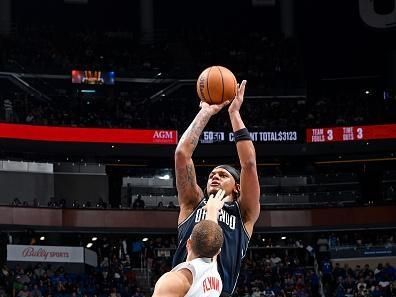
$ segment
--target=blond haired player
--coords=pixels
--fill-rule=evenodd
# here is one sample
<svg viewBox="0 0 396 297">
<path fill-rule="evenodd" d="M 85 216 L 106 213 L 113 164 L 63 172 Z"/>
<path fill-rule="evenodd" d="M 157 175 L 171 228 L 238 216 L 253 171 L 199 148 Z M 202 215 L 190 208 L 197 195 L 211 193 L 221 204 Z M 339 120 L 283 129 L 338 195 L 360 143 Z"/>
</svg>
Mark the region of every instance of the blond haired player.
<svg viewBox="0 0 396 297">
<path fill-rule="evenodd" d="M 186 247 L 188 253 L 186 261 L 181 263 L 160 277 L 155 286 L 153 297 L 185 296 L 188 297 L 216 297 L 220 296 L 222 289 L 222 281 L 217 269 L 217 263 L 215 259 L 219 253 L 224 240 L 222 229 L 217 223 L 219 212 L 224 203 L 224 197 L 225 191 L 221 189 L 215 194 L 210 196 L 205 208 L 207 214 L 206 218 L 194 226 L 191 236 L 187 241 Z"/>
</svg>

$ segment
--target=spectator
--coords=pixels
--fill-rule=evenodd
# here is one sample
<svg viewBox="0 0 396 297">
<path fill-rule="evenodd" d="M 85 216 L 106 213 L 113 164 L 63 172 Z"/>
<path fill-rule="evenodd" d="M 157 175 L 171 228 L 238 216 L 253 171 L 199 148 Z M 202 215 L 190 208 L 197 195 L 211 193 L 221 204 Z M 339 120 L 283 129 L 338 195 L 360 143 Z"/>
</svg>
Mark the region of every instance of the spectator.
<svg viewBox="0 0 396 297">
<path fill-rule="evenodd" d="M 17 296 L 18 292 L 22 290 L 24 287 L 23 283 L 21 281 L 21 277 L 18 273 L 14 279 L 13 284 L 13 292 L 12 296 L 14 297 Z"/>
<path fill-rule="evenodd" d="M 331 283 L 332 279 L 332 273 L 333 273 L 332 269 L 332 265 L 330 260 L 327 257 L 323 260 L 321 270 L 323 275 L 322 280 L 323 278 L 323 282 L 325 285 L 329 285 Z"/>
<path fill-rule="evenodd" d="M 168 206 L 168 208 L 176 208 L 176 206 L 173 201 L 169 201 Z"/>
<path fill-rule="evenodd" d="M 266 286 L 265 290 L 263 292 L 264 297 L 275 297 L 275 292 L 268 286 Z"/>
<path fill-rule="evenodd" d="M 361 279 L 360 277 L 359 281 L 356 286 L 359 291 L 361 291 L 367 288 L 367 285 L 362 277 Z"/>
<path fill-rule="evenodd" d="M 31 292 L 30 296 L 33 297 L 42 297 L 42 293 L 37 284 L 35 284 L 32 291 Z"/>
<path fill-rule="evenodd" d="M 133 208 L 137 209 L 141 209 L 145 207 L 145 203 L 143 199 L 142 201 L 142 197 L 139 193 L 133 203 Z"/>
<path fill-rule="evenodd" d="M 19 198 L 16 197 L 16 199 L 15 197 L 12 203 L 12 206 L 21 206 L 22 204 L 22 203 Z"/>
<path fill-rule="evenodd" d="M 131 208 L 132 206 L 132 187 L 131 183 L 129 183 L 127 184 L 127 188 L 126 192 L 127 191 L 126 195 L 127 201 L 127 207 Z"/>
<path fill-rule="evenodd" d="M 104 202 L 103 198 L 99 198 L 99 200 L 96 205 L 97 208 L 102 208 L 106 209 L 107 208 L 107 204 L 108 203 Z"/>
<path fill-rule="evenodd" d="M 271 265 L 272 267 L 281 262 L 281 260 L 278 256 L 273 253 L 271 256 Z"/>
<path fill-rule="evenodd" d="M 344 268 L 340 267 L 340 264 L 338 263 L 336 263 L 334 268 L 333 273 L 334 279 L 339 279 L 339 277 L 344 278 L 346 277 L 346 272 Z"/>
<path fill-rule="evenodd" d="M 114 286 L 111 290 L 111 292 L 109 297 L 121 297 L 120 293 L 118 293 L 116 288 Z"/>
<path fill-rule="evenodd" d="M 388 262 L 386 262 L 384 270 L 384 274 L 390 279 L 396 279 L 396 269 Z"/>
<path fill-rule="evenodd" d="M 8 98 L 7 98 L 3 100 L 4 113 L 4 118 L 6 122 L 12 122 L 14 117 L 13 114 L 13 105 L 12 101 Z"/>
<path fill-rule="evenodd" d="M 44 275 L 46 271 L 43 268 L 41 263 L 38 263 L 35 268 L 34 270 L 34 274 L 36 278 L 40 278 Z"/>
<path fill-rule="evenodd" d="M 372 290 L 371 295 L 373 297 L 379 297 L 383 295 L 383 294 L 379 286 L 380 285 L 375 285 L 374 289 Z"/>
<path fill-rule="evenodd" d="M 142 292 L 140 287 L 137 287 L 135 293 L 131 296 L 134 297 L 145 297 L 143 292 Z"/>
<path fill-rule="evenodd" d="M 30 291 L 28 290 L 28 286 L 26 285 L 24 285 L 22 289 L 18 292 L 17 297 L 30 297 Z"/>
</svg>

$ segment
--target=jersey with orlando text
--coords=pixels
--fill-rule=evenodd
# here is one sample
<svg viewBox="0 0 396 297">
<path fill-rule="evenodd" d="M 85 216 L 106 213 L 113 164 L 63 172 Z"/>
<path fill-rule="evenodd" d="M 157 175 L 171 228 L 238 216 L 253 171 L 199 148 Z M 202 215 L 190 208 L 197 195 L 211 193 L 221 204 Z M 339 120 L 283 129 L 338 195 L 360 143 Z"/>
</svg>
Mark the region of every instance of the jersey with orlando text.
<svg viewBox="0 0 396 297">
<path fill-rule="evenodd" d="M 207 258 L 197 258 L 191 261 L 181 263 L 172 269 L 172 271 L 177 271 L 183 269 L 187 269 L 191 271 L 193 277 L 193 281 L 191 286 L 185 297 L 219 297 L 221 293 L 222 289 L 222 282 L 221 278 L 217 269 L 217 263 L 211 259 Z"/>
<path fill-rule="evenodd" d="M 249 237 L 243 223 L 238 203 L 236 202 L 226 202 L 221 210 L 218 222 L 223 231 L 224 237 L 224 242 L 219 255 L 217 258 L 219 272 L 223 282 L 223 293 L 232 294 L 235 288 L 241 267 L 241 263 L 246 253 L 249 241 Z M 187 253 L 186 248 L 186 243 L 192 232 L 192 230 L 195 225 L 206 217 L 206 212 L 203 208 L 206 203 L 206 199 L 202 199 L 198 205 L 186 220 L 179 224 L 178 229 L 178 246 L 173 259 L 173 267 L 186 260 Z"/>
</svg>

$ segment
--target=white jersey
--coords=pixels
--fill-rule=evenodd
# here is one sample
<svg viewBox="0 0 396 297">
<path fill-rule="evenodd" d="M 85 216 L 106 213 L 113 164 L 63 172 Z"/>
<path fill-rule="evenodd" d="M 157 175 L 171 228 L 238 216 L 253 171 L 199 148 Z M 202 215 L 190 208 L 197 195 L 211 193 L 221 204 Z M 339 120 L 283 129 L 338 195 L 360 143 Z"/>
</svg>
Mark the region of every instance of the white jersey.
<svg viewBox="0 0 396 297">
<path fill-rule="evenodd" d="M 220 296 L 222 289 L 222 281 L 217 269 L 217 262 L 211 259 L 207 258 L 197 258 L 191 261 L 181 263 L 172 269 L 172 271 L 178 271 L 182 269 L 187 269 L 191 271 L 193 277 L 193 281 L 191 286 L 185 297 L 216 297 Z"/>
</svg>

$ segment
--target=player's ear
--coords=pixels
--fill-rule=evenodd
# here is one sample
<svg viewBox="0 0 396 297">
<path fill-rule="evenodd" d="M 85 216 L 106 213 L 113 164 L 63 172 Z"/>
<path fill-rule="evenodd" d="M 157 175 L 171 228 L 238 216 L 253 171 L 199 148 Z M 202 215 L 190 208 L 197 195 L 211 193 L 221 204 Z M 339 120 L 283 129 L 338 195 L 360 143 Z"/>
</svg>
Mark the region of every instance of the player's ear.
<svg viewBox="0 0 396 297">
<path fill-rule="evenodd" d="M 240 184 L 236 183 L 233 190 L 233 194 L 234 194 L 236 198 L 239 198 L 240 194 Z"/>
<path fill-rule="evenodd" d="M 186 243 L 186 245 L 187 251 L 191 250 L 191 237 L 189 238 L 188 239 Z"/>
</svg>

